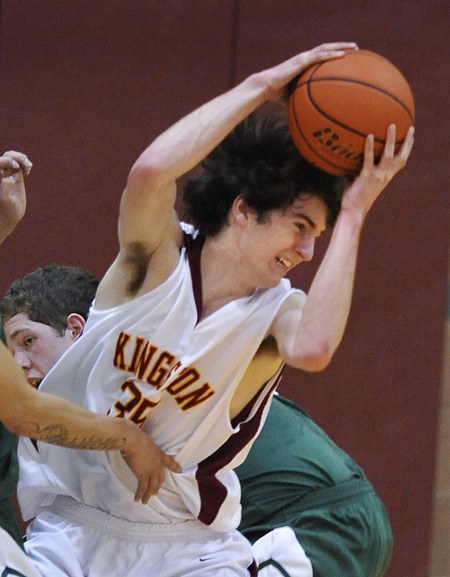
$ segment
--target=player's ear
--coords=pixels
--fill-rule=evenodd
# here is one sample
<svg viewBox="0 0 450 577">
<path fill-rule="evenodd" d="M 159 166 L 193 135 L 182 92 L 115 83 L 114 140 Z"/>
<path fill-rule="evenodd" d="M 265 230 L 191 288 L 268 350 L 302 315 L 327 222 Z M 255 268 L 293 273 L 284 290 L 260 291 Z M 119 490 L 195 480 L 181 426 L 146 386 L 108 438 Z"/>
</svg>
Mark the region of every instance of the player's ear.
<svg viewBox="0 0 450 577">
<path fill-rule="evenodd" d="M 255 215 L 255 210 L 251 209 L 242 197 L 238 195 L 233 202 L 231 209 L 231 216 L 232 220 L 236 222 L 240 226 L 244 226 L 247 224 L 250 215 Z"/>
<path fill-rule="evenodd" d="M 83 332 L 86 321 L 83 316 L 77 313 L 70 313 L 67 318 L 67 327 L 66 331 L 68 331 L 73 340 L 77 340 L 82 333 Z"/>
</svg>

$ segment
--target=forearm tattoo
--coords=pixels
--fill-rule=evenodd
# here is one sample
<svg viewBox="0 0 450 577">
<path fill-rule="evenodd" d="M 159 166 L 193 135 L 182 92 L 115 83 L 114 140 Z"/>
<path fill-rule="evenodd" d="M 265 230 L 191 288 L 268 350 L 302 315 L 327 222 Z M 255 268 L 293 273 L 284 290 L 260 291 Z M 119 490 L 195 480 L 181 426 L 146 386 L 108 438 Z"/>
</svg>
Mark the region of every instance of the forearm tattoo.
<svg viewBox="0 0 450 577">
<path fill-rule="evenodd" d="M 102 437 L 93 436 L 83 437 L 74 437 L 70 438 L 66 426 L 62 424 L 51 424 L 43 427 L 37 422 L 32 423 L 35 434 L 28 435 L 32 438 L 45 442 L 69 448 L 107 451 L 108 450 L 123 450 L 127 440 L 123 437 Z"/>
</svg>

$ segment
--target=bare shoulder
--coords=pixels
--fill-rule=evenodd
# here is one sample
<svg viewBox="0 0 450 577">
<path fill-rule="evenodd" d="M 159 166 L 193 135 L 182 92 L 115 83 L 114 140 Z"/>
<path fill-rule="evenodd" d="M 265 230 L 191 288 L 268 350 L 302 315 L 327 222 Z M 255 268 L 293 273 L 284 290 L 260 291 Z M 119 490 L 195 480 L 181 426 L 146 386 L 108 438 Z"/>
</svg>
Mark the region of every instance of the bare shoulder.
<svg viewBox="0 0 450 577">
<path fill-rule="evenodd" d="M 96 294 L 96 308 L 105 309 L 118 306 L 124 302 L 146 293 L 160 285 L 173 273 L 179 261 L 180 251 L 183 240 L 182 232 L 178 220 L 175 216 L 159 244 L 154 250 L 149 250 L 144 242 L 131 242 L 121 247 L 121 250 L 101 281 Z"/>
</svg>

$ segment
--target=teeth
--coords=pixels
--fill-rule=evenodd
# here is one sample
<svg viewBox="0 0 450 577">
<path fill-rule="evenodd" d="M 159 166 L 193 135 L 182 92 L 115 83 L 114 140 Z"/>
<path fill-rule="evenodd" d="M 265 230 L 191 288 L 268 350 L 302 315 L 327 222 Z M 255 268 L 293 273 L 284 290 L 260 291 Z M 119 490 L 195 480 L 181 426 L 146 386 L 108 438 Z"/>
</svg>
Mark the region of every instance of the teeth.
<svg viewBox="0 0 450 577">
<path fill-rule="evenodd" d="M 292 264 L 289 260 L 285 259 L 282 257 L 277 257 L 276 260 L 286 268 L 290 268 L 292 265 Z"/>
<path fill-rule="evenodd" d="M 38 389 L 40 385 L 42 380 L 40 379 L 29 379 L 28 381 L 31 386 L 36 389 Z"/>
</svg>

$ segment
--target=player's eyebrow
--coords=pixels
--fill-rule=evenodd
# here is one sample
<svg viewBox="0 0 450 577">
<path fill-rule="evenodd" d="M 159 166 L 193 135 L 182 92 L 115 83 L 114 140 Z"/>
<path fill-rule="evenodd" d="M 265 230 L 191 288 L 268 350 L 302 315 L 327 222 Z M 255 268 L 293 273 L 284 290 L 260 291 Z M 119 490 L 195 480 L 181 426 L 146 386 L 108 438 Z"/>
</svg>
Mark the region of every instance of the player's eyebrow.
<svg viewBox="0 0 450 577">
<path fill-rule="evenodd" d="M 18 337 L 22 333 L 27 331 L 30 329 L 24 328 L 18 328 L 9 335 L 9 339 L 12 340 Z"/>
<path fill-rule="evenodd" d="M 317 225 L 311 218 L 311 217 L 304 213 L 299 210 L 297 210 L 293 209 L 292 213 L 295 218 L 300 218 L 308 222 L 312 229 L 319 232 L 318 233 L 319 235 L 325 232 L 326 228 L 319 230 Z"/>
</svg>

